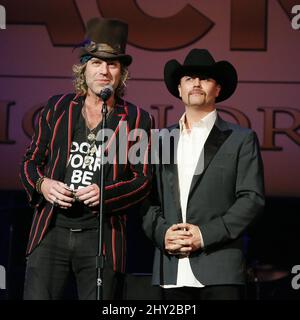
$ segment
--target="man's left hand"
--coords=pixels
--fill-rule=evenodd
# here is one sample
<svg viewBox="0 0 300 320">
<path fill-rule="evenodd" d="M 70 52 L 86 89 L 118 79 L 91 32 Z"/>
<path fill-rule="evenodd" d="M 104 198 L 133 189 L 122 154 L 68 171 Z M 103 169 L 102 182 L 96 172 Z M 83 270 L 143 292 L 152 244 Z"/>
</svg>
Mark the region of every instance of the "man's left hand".
<svg viewBox="0 0 300 320">
<path fill-rule="evenodd" d="M 203 247 L 203 242 L 200 230 L 198 226 L 192 224 L 186 223 L 181 223 L 176 225 L 179 229 L 189 231 L 192 235 L 192 236 L 186 239 L 182 239 L 178 241 L 182 246 L 178 251 L 184 254 L 188 254 L 197 250 L 198 250 Z"/>
<path fill-rule="evenodd" d="M 99 203 L 100 192 L 99 188 L 96 184 L 92 184 L 88 186 L 77 190 L 75 194 L 75 198 L 82 202 L 86 205 L 90 207 L 93 207 L 98 205 Z"/>
</svg>

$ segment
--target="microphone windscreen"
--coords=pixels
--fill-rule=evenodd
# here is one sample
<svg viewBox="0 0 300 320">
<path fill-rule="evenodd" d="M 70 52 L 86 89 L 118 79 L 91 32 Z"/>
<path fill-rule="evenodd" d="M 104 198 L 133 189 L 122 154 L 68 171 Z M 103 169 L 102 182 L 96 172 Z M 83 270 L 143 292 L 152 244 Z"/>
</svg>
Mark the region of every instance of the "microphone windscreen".
<svg viewBox="0 0 300 320">
<path fill-rule="evenodd" d="M 113 85 L 107 85 L 103 87 L 98 96 L 104 101 L 108 100 L 112 95 L 114 91 L 113 87 L 111 86 Z"/>
</svg>

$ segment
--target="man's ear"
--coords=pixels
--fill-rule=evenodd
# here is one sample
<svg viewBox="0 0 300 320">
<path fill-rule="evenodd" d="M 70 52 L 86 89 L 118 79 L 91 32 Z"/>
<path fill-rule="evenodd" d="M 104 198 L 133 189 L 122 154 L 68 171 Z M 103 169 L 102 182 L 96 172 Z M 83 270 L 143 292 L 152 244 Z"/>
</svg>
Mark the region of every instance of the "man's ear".
<svg viewBox="0 0 300 320">
<path fill-rule="evenodd" d="M 179 83 L 178 86 L 179 97 L 183 97 L 181 95 L 181 87 Z"/>
<path fill-rule="evenodd" d="M 216 89 L 216 97 L 218 97 L 221 91 L 221 85 L 217 84 Z"/>
</svg>

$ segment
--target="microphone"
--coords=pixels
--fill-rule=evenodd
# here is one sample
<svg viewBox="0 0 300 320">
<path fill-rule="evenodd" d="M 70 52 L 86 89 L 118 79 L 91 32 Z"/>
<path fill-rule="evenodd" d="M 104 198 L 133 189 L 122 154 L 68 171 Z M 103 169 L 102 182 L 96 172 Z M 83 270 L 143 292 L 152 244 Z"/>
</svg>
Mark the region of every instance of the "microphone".
<svg viewBox="0 0 300 320">
<path fill-rule="evenodd" d="M 113 85 L 107 85 L 103 87 L 103 88 L 98 95 L 101 99 L 105 102 L 111 97 L 114 91 L 114 90 L 112 86 Z"/>
</svg>

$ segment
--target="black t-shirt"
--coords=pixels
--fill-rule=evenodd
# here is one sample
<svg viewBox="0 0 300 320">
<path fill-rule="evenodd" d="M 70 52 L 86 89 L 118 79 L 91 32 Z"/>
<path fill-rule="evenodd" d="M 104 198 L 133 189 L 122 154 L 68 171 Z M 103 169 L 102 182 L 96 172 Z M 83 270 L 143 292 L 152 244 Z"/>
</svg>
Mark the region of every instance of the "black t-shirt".
<svg viewBox="0 0 300 320">
<path fill-rule="evenodd" d="M 96 146 L 97 150 L 91 157 L 89 154 L 89 163 L 85 162 L 87 154 L 90 144 L 87 138 L 87 131 L 84 118 L 81 114 L 75 130 L 71 147 L 69 161 L 68 161 L 64 183 L 74 190 L 85 187 L 94 183 L 98 184 L 100 167 L 100 143 L 96 140 Z M 70 228 L 93 228 L 98 226 L 97 213 L 93 213 L 91 209 L 82 202 L 73 202 L 71 209 L 58 209 L 57 214 L 54 220 L 54 225 Z M 92 130 L 96 133 L 101 129 L 101 123 L 99 123 L 96 130 Z"/>
</svg>

